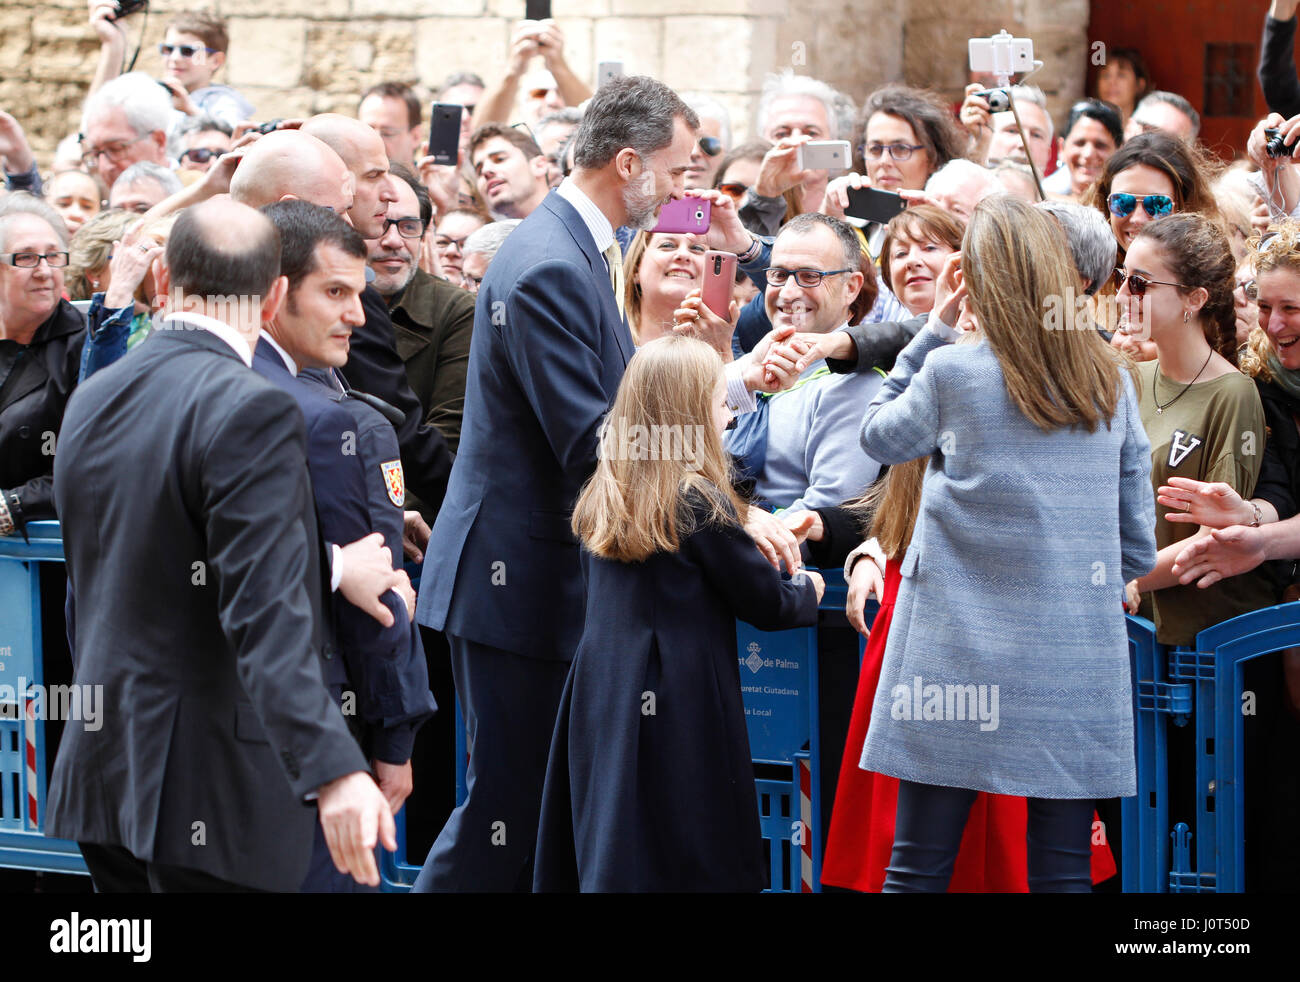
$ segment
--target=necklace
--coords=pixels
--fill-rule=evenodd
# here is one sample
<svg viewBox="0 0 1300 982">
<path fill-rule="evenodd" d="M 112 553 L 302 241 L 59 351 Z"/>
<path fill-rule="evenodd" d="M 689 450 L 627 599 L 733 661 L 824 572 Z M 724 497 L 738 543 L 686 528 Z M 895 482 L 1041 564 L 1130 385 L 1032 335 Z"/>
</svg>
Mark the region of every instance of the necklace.
<svg viewBox="0 0 1300 982">
<path fill-rule="evenodd" d="M 1180 398 L 1199 378 L 1204 371 L 1213 355 L 1213 347 L 1202 366 L 1193 379 L 1183 387 L 1177 395 L 1168 402 L 1162 405 L 1159 402 L 1155 392 L 1155 378 L 1153 378 L 1152 392 L 1153 400 L 1156 406 L 1156 410 L 1157 414 L 1162 414 L 1164 410 L 1170 406 Z M 1157 377 L 1159 374 L 1159 362 L 1157 362 Z"/>
</svg>

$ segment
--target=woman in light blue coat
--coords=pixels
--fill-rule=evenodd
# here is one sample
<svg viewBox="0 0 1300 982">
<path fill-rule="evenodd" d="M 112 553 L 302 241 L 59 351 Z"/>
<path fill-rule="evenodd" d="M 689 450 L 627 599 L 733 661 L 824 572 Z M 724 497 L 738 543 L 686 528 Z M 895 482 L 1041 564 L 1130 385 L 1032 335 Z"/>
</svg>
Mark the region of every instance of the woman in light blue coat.
<svg viewBox="0 0 1300 982">
<path fill-rule="evenodd" d="M 860 442 L 869 456 L 890 464 L 930 456 L 916 528 L 901 568 L 902 580 L 860 766 L 901 779 L 895 841 L 885 891 L 945 891 L 971 803 L 978 790 L 1029 797 L 1029 889 L 1087 892 L 1093 799 L 1136 794 L 1130 677 L 1124 617 L 1125 583 L 1155 566 L 1154 505 L 1149 482 L 1150 455 L 1130 371 L 1094 330 L 1071 330 L 1074 317 L 1048 319 L 1053 304 L 1074 297 L 1078 282 L 1062 231 L 1042 212 L 1005 194 L 982 201 L 968 226 L 961 253 L 946 264 L 931 321 L 903 351 L 891 376 L 865 413 Z M 978 328 L 958 345 L 951 324 L 962 298 Z"/>
</svg>

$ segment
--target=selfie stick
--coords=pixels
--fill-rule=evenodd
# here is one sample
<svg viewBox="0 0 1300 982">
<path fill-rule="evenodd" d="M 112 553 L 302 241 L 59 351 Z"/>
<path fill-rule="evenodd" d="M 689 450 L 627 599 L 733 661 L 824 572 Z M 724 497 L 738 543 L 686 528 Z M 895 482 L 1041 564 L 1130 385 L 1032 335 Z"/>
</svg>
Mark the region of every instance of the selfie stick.
<svg viewBox="0 0 1300 982">
<path fill-rule="evenodd" d="M 997 75 L 1000 87 L 1006 90 L 1010 107 L 1017 129 L 1034 181 L 1039 201 L 1046 200 L 1039 174 L 1028 145 L 1027 138 L 1016 107 L 1014 96 L 1011 90 L 1010 73 L 998 71 Z M 1043 67 L 1042 61 L 1034 60 L 1034 71 L 1026 74 L 1019 84 L 1023 85 L 1030 77 Z"/>
</svg>

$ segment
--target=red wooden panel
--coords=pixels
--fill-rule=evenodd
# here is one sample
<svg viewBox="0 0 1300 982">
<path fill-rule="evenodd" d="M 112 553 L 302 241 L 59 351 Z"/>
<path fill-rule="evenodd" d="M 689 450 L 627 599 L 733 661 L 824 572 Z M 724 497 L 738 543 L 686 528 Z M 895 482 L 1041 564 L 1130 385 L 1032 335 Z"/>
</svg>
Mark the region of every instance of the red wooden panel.
<svg viewBox="0 0 1300 982">
<path fill-rule="evenodd" d="M 1136 4 L 1129 0 L 1092 0 L 1089 40 L 1113 47 L 1133 47 L 1140 51 L 1151 75 L 1154 87 L 1176 92 L 1187 98 L 1198 111 L 1204 113 L 1206 44 L 1211 43 L 1251 44 L 1254 58 L 1244 69 L 1250 80 L 1254 112 L 1249 116 L 1202 116 L 1201 141 L 1227 160 L 1244 153 L 1245 142 L 1255 122 L 1268 112 L 1254 75 L 1258 62 L 1258 48 L 1270 0 L 1151 0 Z M 1089 76 L 1089 93 L 1093 91 L 1096 68 L 1092 67 Z"/>
</svg>

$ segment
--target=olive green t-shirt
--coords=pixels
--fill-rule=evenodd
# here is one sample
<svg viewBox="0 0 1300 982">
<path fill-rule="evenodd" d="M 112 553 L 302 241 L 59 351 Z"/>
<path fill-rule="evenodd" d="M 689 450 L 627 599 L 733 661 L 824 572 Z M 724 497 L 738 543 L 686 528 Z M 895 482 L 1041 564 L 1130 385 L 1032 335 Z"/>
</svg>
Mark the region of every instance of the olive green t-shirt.
<svg viewBox="0 0 1300 982">
<path fill-rule="evenodd" d="M 1193 384 L 1179 397 L 1185 383 L 1176 383 L 1157 373 L 1157 361 L 1140 363 L 1140 414 L 1152 448 L 1152 492 L 1174 475 L 1205 482 L 1226 482 L 1245 500 L 1252 496 L 1261 465 L 1266 429 L 1262 406 L 1253 380 L 1238 372 Z M 1271 583 L 1261 569 L 1240 576 L 1227 578 L 1204 591 L 1194 584 L 1172 586 L 1149 594 L 1154 618 L 1159 642 L 1172 645 L 1191 645 L 1200 630 L 1241 614 L 1273 604 Z M 1169 510 L 1157 504 L 1156 541 L 1159 550 L 1196 534 L 1197 525 L 1164 520 Z M 1165 409 L 1157 413 L 1156 396 Z"/>
</svg>

